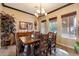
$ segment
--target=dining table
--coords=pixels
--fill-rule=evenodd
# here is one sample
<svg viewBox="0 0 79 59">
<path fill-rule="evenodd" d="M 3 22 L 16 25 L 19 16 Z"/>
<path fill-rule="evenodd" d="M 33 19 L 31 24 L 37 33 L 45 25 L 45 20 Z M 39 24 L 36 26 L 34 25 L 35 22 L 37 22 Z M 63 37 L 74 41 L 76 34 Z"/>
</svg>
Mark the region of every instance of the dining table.
<svg viewBox="0 0 79 59">
<path fill-rule="evenodd" d="M 29 38 L 31 39 L 22 39 L 20 40 L 24 43 L 22 44 L 29 45 L 34 44 L 41 41 L 39 40 L 41 39 L 33 39 Z"/>
<path fill-rule="evenodd" d="M 35 39 L 37 38 L 32 39 L 34 38 L 30 38 L 28 39 L 21 39 L 22 43 L 25 45 L 32 47 L 31 51 L 33 51 L 29 54 L 31 55 L 35 55 L 35 53 L 34 46 L 38 44 L 40 44 L 40 39 Z M 27 49 L 27 48 L 26 47 L 26 49 Z M 27 52 L 28 54 L 28 51 Z"/>
</svg>

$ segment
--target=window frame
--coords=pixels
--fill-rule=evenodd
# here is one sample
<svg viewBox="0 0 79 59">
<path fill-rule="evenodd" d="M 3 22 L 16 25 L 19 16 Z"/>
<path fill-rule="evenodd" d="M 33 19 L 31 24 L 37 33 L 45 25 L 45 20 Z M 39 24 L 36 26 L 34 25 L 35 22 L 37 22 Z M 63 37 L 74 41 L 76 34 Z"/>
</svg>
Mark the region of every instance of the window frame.
<svg viewBox="0 0 79 59">
<path fill-rule="evenodd" d="M 42 20 L 41 23 L 42 24 L 46 24 L 45 28 L 46 27 L 47 28 L 46 20 Z M 44 31 L 42 30 L 42 26 L 41 28 L 41 32 L 42 34 L 46 34 L 46 30 Z M 42 31 L 43 31 L 43 32 L 42 33 Z"/>
<path fill-rule="evenodd" d="M 56 22 L 56 33 L 57 31 L 57 17 L 53 17 L 49 19 L 49 26 L 50 32 L 52 32 L 54 31 L 51 31 L 50 24 L 50 22 L 54 22 L 52 21 Z"/>
<path fill-rule="evenodd" d="M 76 37 L 76 31 L 78 30 L 76 29 L 75 34 L 72 34 L 70 33 L 71 26 L 70 26 L 70 17 L 73 17 L 76 18 L 76 15 L 77 13 L 76 12 L 67 13 L 67 14 L 65 14 L 60 17 L 62 18 L 62 36 L 63 38 L 73 39 L 76 40 L 77 37 Z M 64 19 L 63 18 L 67 17 L 68 18 L 67 21 L 68 21 L 68 28 L 69 28 L 68 30 L 69 30 L 69 34 L 65 34 L 65 33 L 63 34 L 63 21 Z M 76 27 L 77 27 L 77 23 L 76 23 Z M 72 20 L 74 20 L 73 18 Z M 77 21 L 77 19 L 75 19 Z M 73 36 L 74 35 L 74 36 Z M 73 37 L 72 36 L 73 36 Z"/>
</svg>

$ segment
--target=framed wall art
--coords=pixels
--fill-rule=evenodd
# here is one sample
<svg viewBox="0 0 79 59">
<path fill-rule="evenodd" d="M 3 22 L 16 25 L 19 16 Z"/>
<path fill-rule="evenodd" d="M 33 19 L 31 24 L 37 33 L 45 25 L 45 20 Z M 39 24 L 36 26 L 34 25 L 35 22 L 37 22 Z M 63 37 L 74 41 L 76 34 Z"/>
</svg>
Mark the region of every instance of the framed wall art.
<svg viewBox="0 0 79 59">
<path fill-rule="evenodd" d="M 33 29 L 33 23 L 29 22 L 19 21 L 19 29 L 24 30 L 25 30 L 29 31 Z"/>
<path fill-rule="evenodd" d="M 26 26 L 26 22 L 22 21 L 19 21 L 19 29 L 23 30 L 27 29 Z"/>
</svg>

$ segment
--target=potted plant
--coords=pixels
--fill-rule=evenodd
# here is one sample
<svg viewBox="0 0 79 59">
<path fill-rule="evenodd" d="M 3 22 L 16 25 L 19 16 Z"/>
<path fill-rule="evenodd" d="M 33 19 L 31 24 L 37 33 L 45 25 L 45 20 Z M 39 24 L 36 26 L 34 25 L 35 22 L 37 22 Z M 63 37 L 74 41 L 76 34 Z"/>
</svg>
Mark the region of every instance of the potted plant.
<svg viewBox="0 0 79 59">
<path fill-rule="evenodd" d="M 77 53 L 79 53 L 79 41 L 76 41 L 74 48 Z"/>
</svg>

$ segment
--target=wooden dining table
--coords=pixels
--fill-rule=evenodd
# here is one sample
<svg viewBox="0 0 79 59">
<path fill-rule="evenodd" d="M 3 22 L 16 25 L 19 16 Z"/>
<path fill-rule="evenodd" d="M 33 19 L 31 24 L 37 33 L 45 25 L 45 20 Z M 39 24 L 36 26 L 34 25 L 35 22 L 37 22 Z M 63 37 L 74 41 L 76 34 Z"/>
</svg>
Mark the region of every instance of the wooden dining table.
<svg viewBox="0 0 79 59">
<path fill-rule="evenodd" d="M 31 51 L 30 55 L 35 55 L 35 52 L 34 47 L 36 44 L 40 44 L 40 39 L 35 39 L 29 38 L 31 39 L 21 39 L 22 43 L 25 45 L 27 45 L 33 48 Z M 28 55 L 29 50 L 27 53 Z"/>
<path fill-rule="evenodd" d="M 41 41 L 39 40 L 41 39 L 35 39 L 29 38 L 31 39 L 21 39 L 22 43 L 26 45 L 29 45 L 34 44 Z"/>
</svg>

